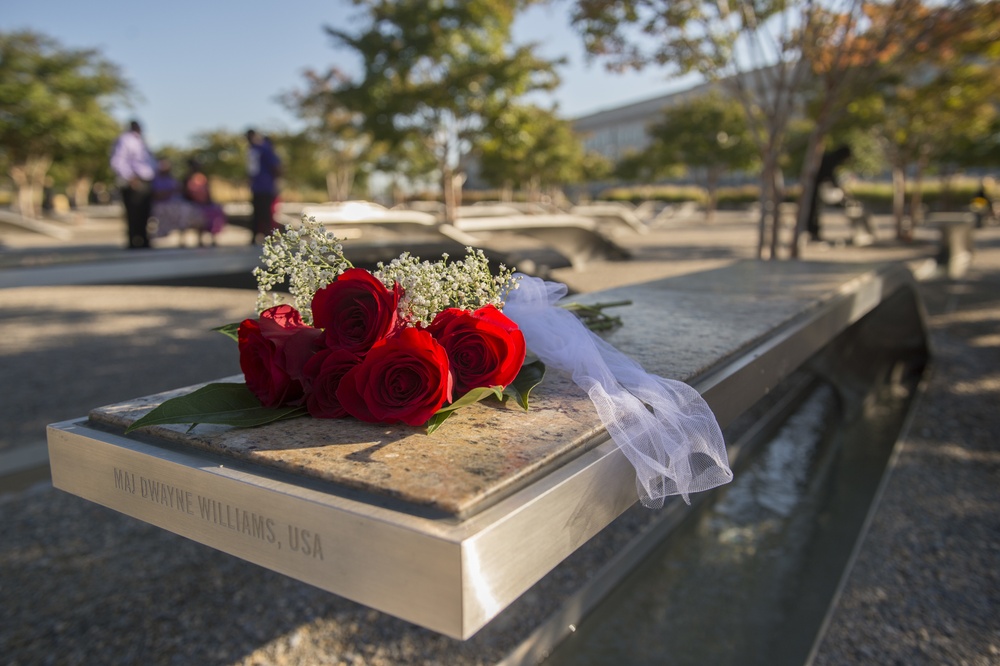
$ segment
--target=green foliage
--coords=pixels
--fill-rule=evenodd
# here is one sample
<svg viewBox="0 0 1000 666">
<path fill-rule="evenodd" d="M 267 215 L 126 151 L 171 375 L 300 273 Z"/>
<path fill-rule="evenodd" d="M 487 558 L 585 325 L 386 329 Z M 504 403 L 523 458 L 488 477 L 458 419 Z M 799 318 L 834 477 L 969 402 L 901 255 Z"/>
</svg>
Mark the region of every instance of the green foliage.
<svg viewBox="0 0 1000 666">
<path fill-rule="evenodd" d="M 905 189 L 906 195 L 912 195 L 919 190 L 922 202 L 932 210 L 948 210 L 965 209 L 980 187 L 980 179 L 964 176 L 952 178 L 934 178 L 922 180 L 919 184 L 912 182 L 908 183 Z M 846 186 L 845 190 L 855 199 L 863 203 L 869 210 L 887 214 L 892 209 L 893 187 L 891 183 L 879 182 L 855 181 Z"/>
<path fill-rule="evenodd" d="M 648 130 L 653 142 L 645 154 L 656 175 L 678 165 L 722 172 L 747 171 L 759 166 L 758 151 L 750 136 L 746 115 L 740 106 L 716 93 L 710 93 L 664 110 L 662 119 Z"/>
<path fill-rule="evenodd" d="M 364 128 L 361 115 L 346 108 L 340 102 L 340 97 L 333 92 L 343 79 L 335 68 L 322 74 L 309 69 L 305 74 L 306 84 L 304 89 L 294 90 L 282 96 L 282 102 L 308 124 L 303 136 L 312 146 L 310 161 L 312 175 L 309 180 L 322 182 L 327 191 L 327 199 L 335 201 L 348 199 L 356 181 L 364 182 L 385 155 L 385 144 L 378 141 Z"/>
<path fill-rule="evenodd" d="M 494 397 L 501 400 L 503 396 L 503 386 L 495 386 L 493 387 L 486 387 L 474 388 L 450 404 L 443 407 L 433 414 L 426 424 L 427 430 L 427 434 L 431 434 L 437 429 L 451 416 L 459 409 L 476 403 L 488 397 Z"/>
<path fill-rule="evenodd" d="M 521 2 L 514 0 L 446 0 L 430 3 L 419 0 L 355 0 L 355 5 L 362 8 L 366 25 L 358 34 L 328 26 L 328 34 L 360 59 L 362 75 L 354 81 L 343 75 L 326 96 L 335 98 L 336 106 L 360 118 L 360 128 L 410 167 L 429 164 L 421 152 L 434 161 L 448 192 L 451 169 L 481 140 L 486 123 L 528 92 L 553 88 L 558 82 L 551 63 L 534 55 L 534 45 L 510 48 L 511 25 Z"/>
<path fill-rule="evenodd" d="M 505 387 L 503 393 L 506 398 L 511 398 L 526 412 L 529 408 L 529 400 L 531 391 L 543 382 L 546 368 L 540 360 L 533 358 L 525 360 L 524 364 L 512 383 Z"/>
<path fill-rule="evenodd" d="M 265 408 L 244 383 L 213 383 L 181 396 L 167 400 L 129 426 L 125 433 L 144 427 L 168 424 L 217 424 L 241 427 L 252 427 L 305 415 L 306 411 L 304 407 Z"/>
<path fill-rule="evenodd" d="M 34 215 L 33 202 L 46 179 L 49 168 L 54 163 L 60 164 L 56 175 L 62 180 L 89 179 L 97 175 L 107 175 L 107 156 L 120 128 L 111 113 L 115 105 L 128 102 L 131 89 L 118 68 L 92 49 L 68 49 L 47 36 L 29 31 L 0 33 L 0 161 L 17 185 L 19 206 L 22 214 Z"/>
<path fill-rule="evenodd" d="M 705 191 L 702 187 L 687 185 L 671 185 L 635 187 L 615 187 L 606 189 L 600 193 L 600 200 L 638 202 L 646 200 L 662 201 L 672 203 L 678 203 L 692 201 L 703 203 L 706 199 Z"/>
<path fill-rule="evenodd" d="M 192 147 L 189 151 L 189 156 L 195 159 L 200 163 L 206 174 L 235 182 L 243 182 L 246 178 L 246 162 L 247 142 L 244 134 L 221 129 L 199 133 L 194 138 Z"/>
<path fill-rule="evenodd" d="M 326 189 L 326 167 L 328 163 L 325 159 L 320 143 L 316 141 L 313 133 L 303 132 L 282 134 L 272 136 L 272 140 L 282 159 L 282 176 L 287 187 L 299 188 Z"/>
<path fill-rule="evenodd" d="M 584 178 L 588 165 L 580 139 L 573 131 L 571 123 L 556 116 L 555 112 L 535 106 L 511 104 L 485 126 L 479 152 L 481 175 L 486 181 L 496 186 L 515 184 L 529 190 L 577 182 Z"/>
<path fill-rule="evenodd" d="M 238 332 L 240 324 L 239 322 L 234 322 L 211 329 L 222 334 L 236 342 L 238 342 Z"/>
<path fill-rule="evenodd" d="M 978 167 L 995 168 L 1000 162 L 1000 114 L 996 114 L 989 124 L 985 126 L 981 134 L 972 135 L 967 133 L 962 136 L 957 137 L 955 141 L 945 146 L 940 155 L 941 161 L 951 165 L 970 167 Z"/>
<path fill-rule="evenodd" d="M 31 156 L 44 155 L 60 159 L 80 159 L 100 151 L 106 156 L 112 142 L 120 129 L 110 112 L 115 104 L 127 101 L 131 89 L 117 66 L 102 58 L 98 51 L 91 49 L 67 49 L 53 39 L 38 33 L 24 31 L 0 34 L 0 147 L 14 163 L 24 162 Z"/>
<path fill-rule="evenodd" d="M 881 65 L 878 76 L 870 88 L 859 90 L 847 109 L 846 126 L 876 132 L 889 162 L 902 167 L 911 164 L 941 162 L 961 166 L 989 165 L 1000 142 L 1000 108 L 995 101 L 1000 98 L 1000 50 L 997 46 L 1000 35 L 1000 3 L 988 2 L 949 7 L 928 7 L 904 28 L 914 35 L 909 38 L 915 46 Z"/>
<path fill-rule="evenodd" d="M 651 150 L 641 151 L 633 150 L 625 153 L 614 165 L 613 174 L 618 179 L 628 182 L 648 182 L 663 178 L 675 178 L 683 176 L 688 171 L 682 163 L 676 163 L 664 164 L 651 154 Z"/>
</svg>

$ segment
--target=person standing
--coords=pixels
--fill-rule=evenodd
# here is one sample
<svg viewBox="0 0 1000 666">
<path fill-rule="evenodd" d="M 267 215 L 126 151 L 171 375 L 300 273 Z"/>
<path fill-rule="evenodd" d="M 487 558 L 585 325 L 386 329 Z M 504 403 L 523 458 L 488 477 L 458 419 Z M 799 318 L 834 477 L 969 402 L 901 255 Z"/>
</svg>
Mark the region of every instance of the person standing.
<svg viewBox="0 0 1000 666">
<path fill-rule="evenodd" d="M 252 196 L 252 230 L 251 245 L 261 242 L 274 229 L 274 208 L 278 193 L 277 180 L 280 174 L 281 162 L 270 141 L 252 129 L 248 129 L 245 135 L 249 144 L 247 168 Z"/>
<path fill-rule="evenodd" d="M 147 229 L 152 207 L 152 194 L 151 183 L 157 172 L 157 161 L 149 150 L 142 135 L 142 130 L 139 122 L 132 120 L 127 131 L 120 135 L 114 145 L 110 161 L 110 165 L 117 178 L 125 210 L 128 239 L 127 247 L 131 249 L 150 248 Z"/>
<path fill-rule="evenodd" d="M 809 239 L 813 241 L 821 241 L 821 234 L 819 210 L 820 189 L 825 185 L 829 185 L 838 190 L 840 198 L 836 201 L 824 202 L 830 204 L 843 204 L 843 193 L 836 175 L 836 170 L 845 162 L 851 158 L 852 153 L 850 147 L 846 145 L 840 145 L 834 150 L 824 152 L 815 178 L 815 182 L 809 204 L 807 223 L 806 229 L 809 235 Z"/>
</svg>

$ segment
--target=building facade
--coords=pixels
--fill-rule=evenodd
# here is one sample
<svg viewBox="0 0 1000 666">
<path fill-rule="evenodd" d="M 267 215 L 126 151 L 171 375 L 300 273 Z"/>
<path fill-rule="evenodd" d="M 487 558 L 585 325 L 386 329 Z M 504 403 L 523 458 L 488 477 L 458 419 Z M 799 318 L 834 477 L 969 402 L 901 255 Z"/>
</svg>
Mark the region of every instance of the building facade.
<svg viewBox="0 0 1000 666">
<path fill-rule="evenodd" d="M 645 149 L 650 143 L 648 127 L 661 120 L 665 109 L 691 100 L 718 88 L 719 83 L 702 83 L 687 89 L 662 95 L 649 99 L 597 112 L 577 118 L 573 122 L 574 129 L 582 136 L 585 151 L 598 153 L 613 162 L 617 161 L 627 154 Z"/>
</svg>

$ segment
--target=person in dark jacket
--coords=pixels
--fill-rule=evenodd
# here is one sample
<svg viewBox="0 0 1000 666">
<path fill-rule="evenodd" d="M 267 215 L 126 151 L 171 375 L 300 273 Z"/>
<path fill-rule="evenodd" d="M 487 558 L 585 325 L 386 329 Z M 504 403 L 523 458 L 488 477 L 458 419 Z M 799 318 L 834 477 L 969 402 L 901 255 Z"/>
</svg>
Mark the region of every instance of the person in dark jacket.
<svg viewBox="0 0 1000 666">
<path fill-rule="evenodd" d="M 824 152 L 816 177 L 809 204 L 809 215 L 806 228 L 811 240 L 816 241 L 822 240 L 818 210 L 820 191 L 823 185 L 831 185 L 836 188 L 840 187 L 835 171 L 851 157 L 851 149 L 846 145 L 842 145 L 831 151 Z"/>
<path fill-rule="evenodd" d="M 252 233 L 251 244 L 261 243 L 274 227 L 274 208 L 278 194 L 278 180 L 281 170 L 281 162 L 270 141 L 252 128 L 245 133 L 249 145 L 247 169 L 252 196 Z"/>
</svg>

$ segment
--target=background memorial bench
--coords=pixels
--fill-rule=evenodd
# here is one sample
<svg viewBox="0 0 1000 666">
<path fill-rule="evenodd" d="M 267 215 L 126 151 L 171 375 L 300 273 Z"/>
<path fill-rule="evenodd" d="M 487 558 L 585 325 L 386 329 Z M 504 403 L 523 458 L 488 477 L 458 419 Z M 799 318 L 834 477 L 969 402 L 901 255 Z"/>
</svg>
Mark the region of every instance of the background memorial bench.
<svg viewBox="0 0 1000 666">
<path fill-rule="evenodd" d="M 495 241 L 511 236 L 521 236 L 533 239 L 564 256 L 576 270 L 584 270 L 589 262 L 596 260 L 619 260 L 629 258 L 629 252 L 602 233 L 596 220 L 587 216 L 568 214 L 551 214 L 460 217 L 451 225 L 443 224 L 439 227 L 442 234 L 458 242 L 479 247 L 495 247 L 509 244 Z M 533 270 L 523 268 L 524 262 L 511 261 L 530 274 Z"/>
<path fill-rule="evenodd" d="M 520 207 L 500 203 L 459 206 L 456 220 L 450 224 L 441 223 L 440 214 L 400 207 L 389 209 L 367 202 L 344 202 L 302 206 L 301 214 L 325 225 L 340 238 L 364 240 L 388 240 L 401 237 L 450 241 L 459 247 L 472 246 L 508 256 L 506 263 L 519 266 L 522 271 L 532 273 L 535 263 L 523 253 L 526 248 L 541 246 L 559 253 L 576 269 L 582 270 L 588 262 L 597 259 L 625 259 L 630 254 L 602 232 L 602 223 L 598 218 L 581 215 L 538 212 L 524 213 Z M 536 242 L 528 245 L 516 242 L 518 237 Z M 372 230 L 387 231 L 389 236 Z M 627 225 L 634 232 L 633 225 Z"/>
</svg>

